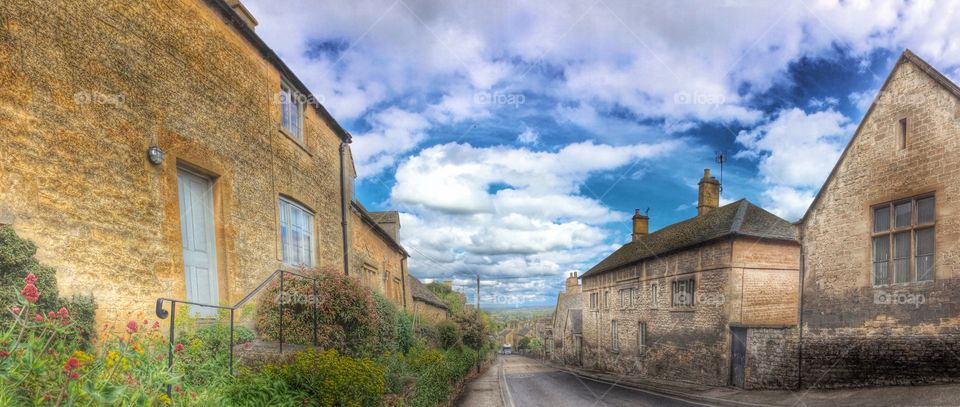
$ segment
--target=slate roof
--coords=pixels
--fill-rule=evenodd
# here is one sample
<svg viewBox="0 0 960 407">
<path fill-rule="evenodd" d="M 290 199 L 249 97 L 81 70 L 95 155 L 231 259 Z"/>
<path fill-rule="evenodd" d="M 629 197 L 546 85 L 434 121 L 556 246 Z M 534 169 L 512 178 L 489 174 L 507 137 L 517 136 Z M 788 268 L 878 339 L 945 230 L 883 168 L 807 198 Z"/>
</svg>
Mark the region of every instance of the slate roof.
<svg viewBox="0 0 960 407">
<path fill-rule="evenodd" d="M 448 309 L 448 307 L 431 291 L 421 281 L 414 277 L 410 276 L 411 293 L 413 298 L 443 309 Z"/>
<path fill-rule="evenodd" d="M 663 228 L 643 237 L 639 241 L 627 243 L 585 273 L 580 277 L 588 277 L 619 268 L 655 256 L 694 246 L 724 237 L 742 236 L 776 240 L 797 241 L 795 225 L 751 203 L 745 199 L 737 201 L 715 209 L 702 216 L 698 216 Z"/>
</svg>

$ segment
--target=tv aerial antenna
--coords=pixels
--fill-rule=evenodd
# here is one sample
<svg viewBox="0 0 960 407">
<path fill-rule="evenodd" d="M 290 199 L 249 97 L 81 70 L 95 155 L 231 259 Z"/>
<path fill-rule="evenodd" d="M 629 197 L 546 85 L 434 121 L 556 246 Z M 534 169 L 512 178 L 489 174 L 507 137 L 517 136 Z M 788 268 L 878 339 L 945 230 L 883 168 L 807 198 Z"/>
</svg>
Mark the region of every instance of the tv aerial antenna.
<svg viewBox="0 0 960 407">
<path fill-rule="evenodd" d="M 723 193 L 723 166 L 727 159 L 726 153 L 722 151 L 718 151 L 716 154 L 715 161 L 719 164 L 720 170 L 720 185 L 719 192 Z"/>
</svg>

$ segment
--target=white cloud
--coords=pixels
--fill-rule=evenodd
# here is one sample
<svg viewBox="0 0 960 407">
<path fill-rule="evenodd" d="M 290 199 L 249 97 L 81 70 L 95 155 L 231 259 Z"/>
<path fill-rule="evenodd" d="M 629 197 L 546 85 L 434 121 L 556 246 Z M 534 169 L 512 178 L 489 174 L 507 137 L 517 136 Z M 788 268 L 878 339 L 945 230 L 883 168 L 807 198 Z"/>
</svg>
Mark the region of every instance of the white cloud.
<svg viewBox="0 0 960 407">
<path fill-rule="evenodd" d="M 570 144 L 556 151 L 540 151 L 502 146 L 482 147 L 453 143 L 430 147 L 407 159 L 398 166 L 395 185 L 390 194 L 391 203 L 403 211 L 401 237 L 412 253 L 411 268 L 417 276 L 430 277 L 478 273 L 482 275 L 503 277 L 560 276 L 569 271 L 589 268 L 599 254 L 610 250 L 607 240 L 611 237 L 604 225 L 611 222 L 628 222 L 631 214 L 613 212 L 596 197 L 581 194 L 580 187 L 589 177 L 609 171 L 624 170 L 636 161 L 655 159 L 676 150 L 681 144 L 675 141 L 658 144 L 640 144 L 618 147 L 588 143 Z"/>
<path fill-rule="evenodd" d="M 526 127 L 524 131 L 520 134 L 519 134 L 517 138 L 517 142 L 523 144 L 537 144 L 539 140 L 539 134 L 531 128 Z"/>
<path fill-rule="evenodd" d="M 351 148 L 356 164 L 358 175 L 361 178 L 378 173 L 394 164 L 398 156 L 410 151 L 422 142 L 426 137 L 424 132 L 429 126 L 429 122 L 419 114 L 396 108 L 390 108 L 374 115 L 371 120 L 373 127 L 371 131 L 355 136 Z"/>
<path fill-rule="evenodd" d="M 815 191 L 825 180 L 855 129 L 855 124 L 843 115 L 831 109 L 809 114 L 799 109 L 793 108 L 778 112 L 773 120 L 750 131 L 741 131 L 735 140 L 745 148 L 735 156 L 757 159 L 761 181 L 769 187 L 763 194 L 763 202 L 775 213 L 791 220 L 800 216 L 812 200 Z"/>
</svg>

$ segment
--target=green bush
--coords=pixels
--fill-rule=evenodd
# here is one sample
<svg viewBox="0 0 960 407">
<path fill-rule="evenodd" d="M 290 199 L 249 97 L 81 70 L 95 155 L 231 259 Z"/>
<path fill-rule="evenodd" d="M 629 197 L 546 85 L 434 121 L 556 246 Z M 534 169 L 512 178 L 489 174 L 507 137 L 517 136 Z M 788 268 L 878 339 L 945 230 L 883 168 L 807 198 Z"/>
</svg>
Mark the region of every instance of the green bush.
<svg viewBox="0 0 960 407">
<path fill-rule="evenodd" d="M 277 406 L 304 406 L 304 401 L 309 399 L 309 394 L 301 389 L 291 387 L 283 377 L 279 370 L 272 368 L 257 372 L 246 370 L 235 377 L 229 377 L 221 383 L 216 392 L 217 398 L 208 405 L 224 405 L 244 407 Z"/>
<path fill-rule="evenodd" d="M 182 374 L 182 382 L 191 385 L 200 386 L 209 384 L 212 378 L 216 378 L 229 371 L 230 345 L 230 327 L 218 318 L 215 323 L 201 328 L 193 332 L 181 333 L 175 339 L 175 343 L 183 344 L 183 349 L 179 351 L 175 366 L 175 372 Z M 234 330 L 234 344 L 240 344 L 249 342 L 254 339 L 254 333 L 248 328 L 241 326 L 236 326 Z"/>
<path fill-rule="evenodd" d="M 416 384 L 412 396 L 407 399 L 410 405 L 420 407 L 432 407 L 446 404 L 450 397 L 454 385 L 462 380 L 477 363 L 477 356 L 475 351 L 462 347 L 457 347 L 443 352 L 435 349 L 412 351 L 405 359 L 406 364 L 405 369 L 416 377 Z"/>
<path fill-rule="evenodd" d="M 275 374 L 285 382 L 289 388 L 305 394 L 310 405 L 329 406 L 377 406 L 381 404 L 386 389 L 384 368 L 369 359 L 354 359 L 341 355 L 335 350 L 320 352 L 310 349 L 296 355 L 290 365 L 280 368 L 267 368 L 267 374 Z"/>
<path fill-rule="evenodd" d="M 436 325 L 437 331 L 438 345 L 444 349 L 448 349 L 452 348 L 460 343 L 461 332 L 459 327 L 455 322 L 448 320 L 444 320 Z"/>
<path fill-rule="evenodd" d="M 273 282 L 262 295 L 256 314 L 257 331 L 263 338 L 279 340 L 280 304 L 284 305 L 284 340 L 293 343 L 308 345 L 313 343 L 313 310 L 315 301 L 317 310 L 317 329 L 318 347 L 336 349 L 343 354 L 355 356 L 363 355 L 379 346 L 380 325 L 374 300 L 369 290 L 350 278 L 336 271 L 302 270 L 298 273 L 319 279 L 316 298 L 313 295 L 313 281 L 288 274 L 284 278 L 284 292 L 281 298 L 278 281 Z"/>
</svg>

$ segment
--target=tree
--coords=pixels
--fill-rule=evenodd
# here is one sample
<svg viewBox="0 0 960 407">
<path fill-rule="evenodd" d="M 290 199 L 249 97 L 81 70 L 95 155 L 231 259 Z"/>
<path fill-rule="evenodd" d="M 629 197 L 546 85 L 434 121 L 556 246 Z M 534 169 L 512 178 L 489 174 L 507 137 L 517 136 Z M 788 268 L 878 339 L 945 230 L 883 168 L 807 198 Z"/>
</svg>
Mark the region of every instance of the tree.
<svg viewBox="0 0 960 407">
<path fill-rule="evenodd" d="M 531 340 L 527 337 L 523 337 L 518 341 L 517 348 L 518 351 L 524 351 L 529 349 Z"/>
<path fill-rule="evenodd" d="M 483 347 L 484 341 L 489 332 L 480 313 L 475 311 L 455 316 L 454 321 L 460 326 L 460 330 L 462 334 L 462 340 L 463 344 L 473 349 L 479 350 Z"/>
</svg>

